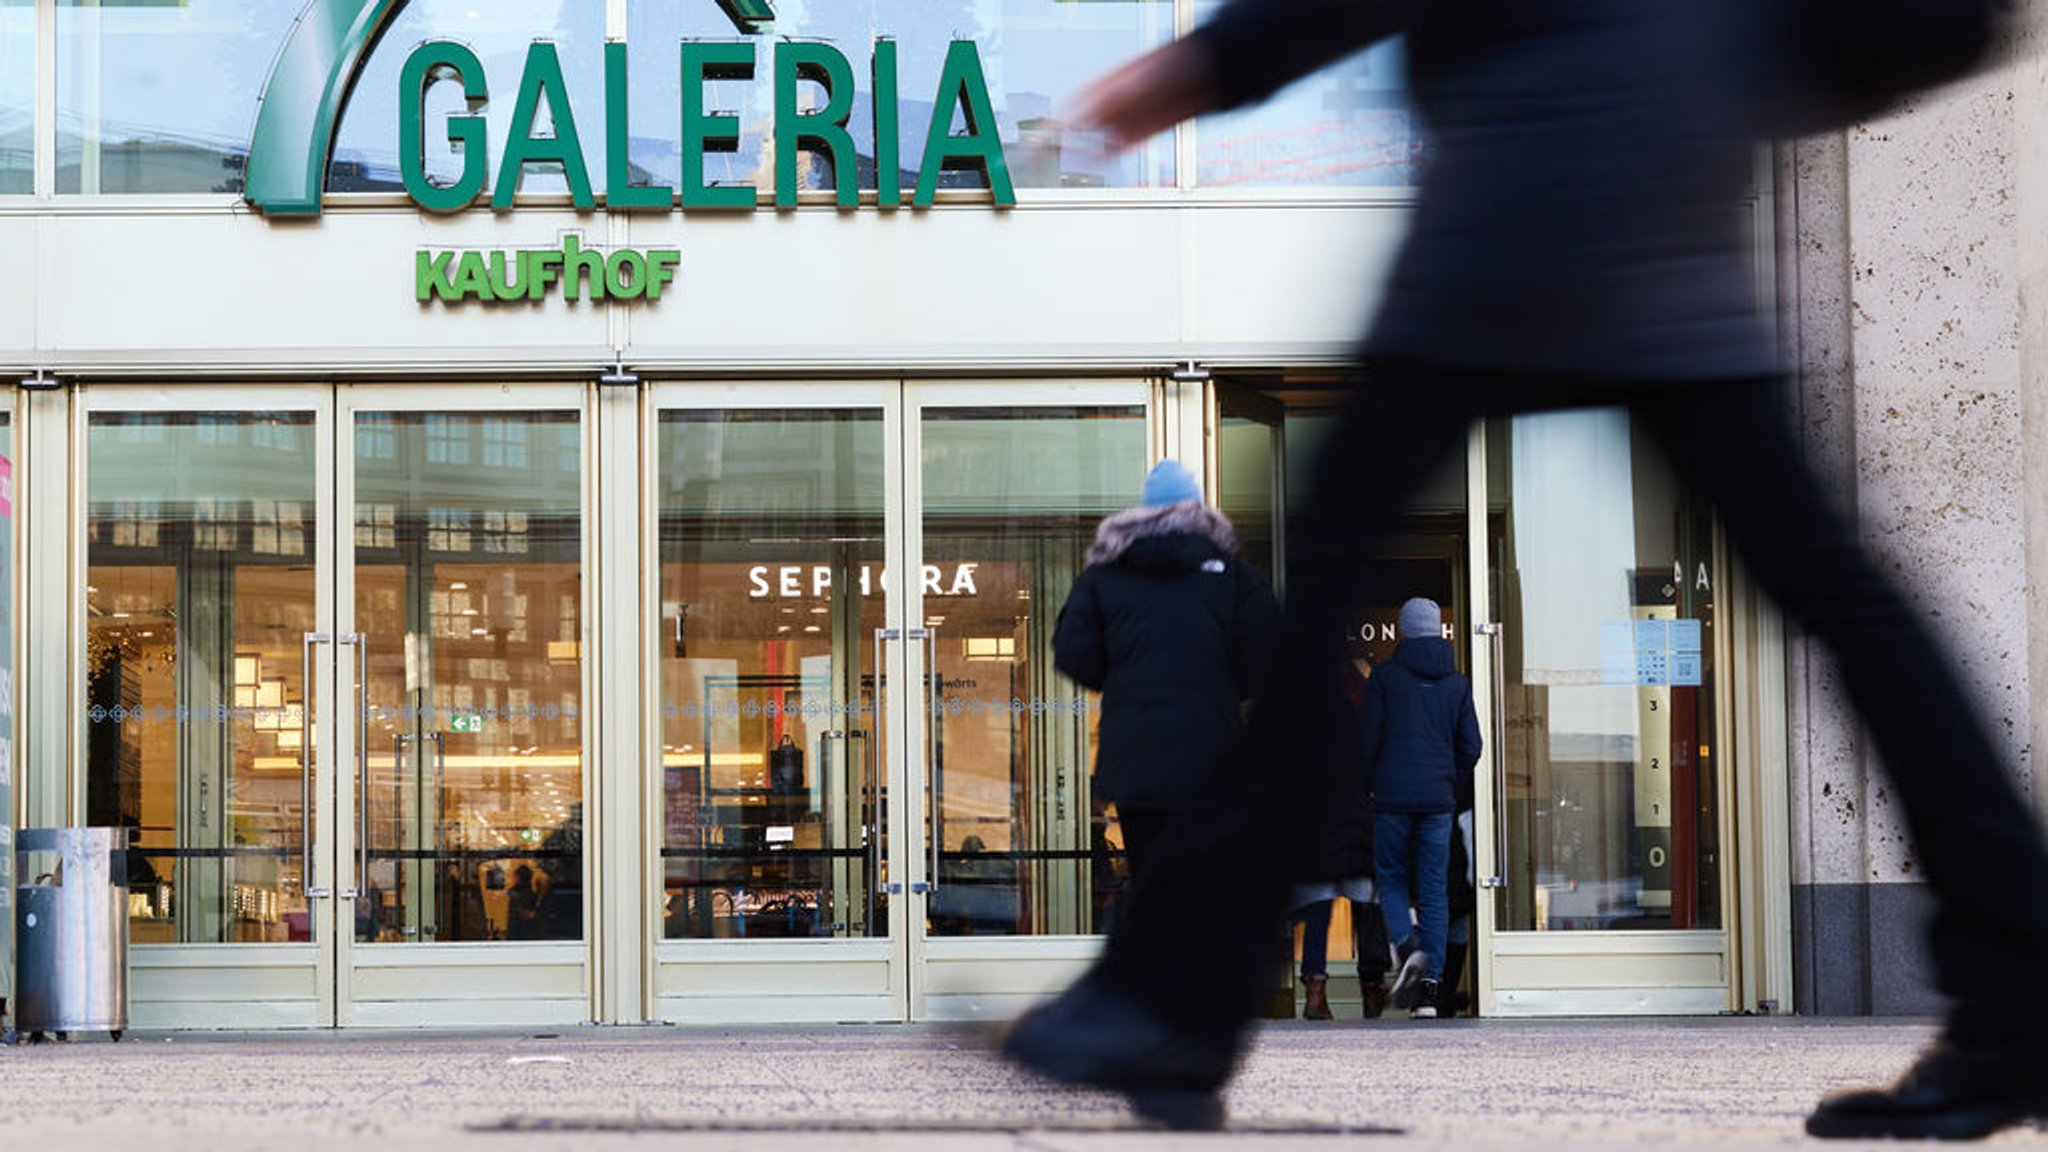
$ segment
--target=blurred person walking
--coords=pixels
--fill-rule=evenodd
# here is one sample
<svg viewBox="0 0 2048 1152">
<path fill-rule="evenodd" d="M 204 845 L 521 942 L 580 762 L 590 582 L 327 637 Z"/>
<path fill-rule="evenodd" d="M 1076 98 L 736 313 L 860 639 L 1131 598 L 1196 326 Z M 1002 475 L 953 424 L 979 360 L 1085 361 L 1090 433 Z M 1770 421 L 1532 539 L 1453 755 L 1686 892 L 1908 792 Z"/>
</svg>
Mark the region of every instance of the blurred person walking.
<svg viewBox="0 0 2048 1152">
<path fill-rule="evenodd" d="M 1234 527 L 1221 511 L 1205 503 L 1192 475 L 1175 460 L 1162 460 L 1146 475 L 1138 505 L 1104 518 L 1057 620 L 1053 640 L 1055 667 L 1079 684 L 1103 693 L 1093 791 L 1115 804 L 1132 878 L 1143 874 L 1169 817 L 1242 727 L 1243 707 L 1277 648 L 1281 616 L 1267 579 L 1238 556 Z"/>
<path fill-rule="evenodd" d="M 1941 1038 L 1895 1086 L 1829 1097 L 1807 1120 L 1813 1135 L 1977 1137 L 2048 1111 L 2048 998 L 2022 995 L 2048 967 L 2048 901 L 2011 896 L 2048 891 L 2048 851 L 1996 745 L 1932 631 L 1867 555 L 1800 459 L 1770 337 L 1757 311 L 1751 252 L 1741 222 L 1759 140 L 1847 121 L 1918 85 L 1964 73 L 2003 30 L 1992 0 L 1234 0 L 1188 36 L 1137 58 L 1095 84 L 1072 119 L 1123 147 L 1203 112 L 1243 106 L 1322 65 L 1391 35 L 1406 35 L 1409 84 L 1430 145 L 1410 226 L 1363 346 L 1357 384 L 1313 472 L 1308 508 L 1292 530 L 1285 648 L 1249 725 L 1166 828 L 1095 966 L 1061 996 L 1025 1014 L 1004 1042 L 1008 1057 L 1043 1076 L 1125 1093 L 1141 1116 L 1174 1127 L 1212 1127 L 1266 985 L 1269 926 L 1285 913 L 1287 813 L 1336 794 L 1326 767 L 1344 735 L 1327 701 L 1354 579 L 1420 483 L 1480 419 L 1532 410 L 1622 405 L 1714 505 L 1750 570 L 1789 616 L 1835 653 L 1850 700 L 1867 725 L 1906 817 L 1936 908 L 1928 935 L 1937 983 L 1952 1004 Z"/>
</svg>

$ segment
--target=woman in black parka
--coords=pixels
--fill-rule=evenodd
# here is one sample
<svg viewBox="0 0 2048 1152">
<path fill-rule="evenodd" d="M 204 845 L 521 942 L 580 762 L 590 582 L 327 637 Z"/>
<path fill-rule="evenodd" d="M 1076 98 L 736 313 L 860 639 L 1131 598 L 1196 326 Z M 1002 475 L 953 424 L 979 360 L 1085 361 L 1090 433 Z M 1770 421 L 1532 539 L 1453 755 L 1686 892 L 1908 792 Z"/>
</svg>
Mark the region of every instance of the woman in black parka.
<svg viewBox="0 0 2048 1152">
<path fill-rule="evenodd" d="M 1140 504 L 1104 519 L 1055 626 L 1055 666 L 1072 680 L 1102 693 L 1094 785 L 1097 795 L 1115 803 L 1132 876 L 1139 874 L 1168 817 L 1242 726 L 1242 709 L 1277 645 L 1280 613 L 1267 579 L 1237 555 L 1236 537 L 1227 516 L 1204 503 L 1192 476 L 1177 462 L 1166 459 L 1153 468 L 1144 482 Z"/>
</svg>

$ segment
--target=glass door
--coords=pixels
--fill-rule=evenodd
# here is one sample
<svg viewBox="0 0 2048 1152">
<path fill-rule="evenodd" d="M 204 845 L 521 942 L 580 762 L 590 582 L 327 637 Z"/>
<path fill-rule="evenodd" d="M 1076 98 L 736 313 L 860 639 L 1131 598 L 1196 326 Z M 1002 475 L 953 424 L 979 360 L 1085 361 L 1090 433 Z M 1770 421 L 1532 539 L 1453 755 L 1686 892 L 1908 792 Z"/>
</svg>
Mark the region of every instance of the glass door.
<svg viewBox="0 0 2048 1152">
<path fill-rule="evenodd" d="M 923 801 L 911 810 L 914 847 L 908 941 L 915 979 L 909 1008 L 914 1019 L 1002 1017 L 1071 981 L 1095 955 L 1122 876 L 1114 813 L 1091 794 L 1095 702 L 1053 667 L 1051 640 L 1057 615 L 1103 516 L 1134 504 L 1149 460 L 1148 389 L 1138 381 L 907 385 L 905 484 L 913 517 L 903 643 L 911 690 L 901 693 L 909 790 Z"/>
<path fill-rule="evenodd" d="M 694 385 L 653 388 L 648 426 L 658 578 L 644 610 L 659 705 L 650 711 L 660 825 L 650 920 L 657 929 L 655 1015 L 679 1022 L 790 1020 L 901 1020 L 905 1012 L 903 867 L 890 850 L 903 841 L 898 804 L 905 782 L 889 729 L 893 686 L 905 683 L 902 643 L 901 451 L 899 387 L 893 384 Z"/>
<path fill-rule="evenodd" d="M 331 894 L 322 896 L 313 875 L 332 843 L 317 829 L 313 745 L 306 740 L 311 666 L 302 637 L 331 626 L 322 582 L 332 572 L 332 508 L 321 481 L 331 463 L 331 392 L 321 387 L 218 390 L 94 387 L 79 391 L 84 484 L 80 506 L 84 646 L 77 658 L 83 768 L 83 825 L 127 828 L 132 1022 L 137 1027 L 307 1027 L 332 1022 Z"/>
<path fill-rule="evenodd" d="M 1011 1010 L 1069 980 L 1090 958 L 1117 881 L 1113 816 L 1090 801 L 1092 705 L 1051 668 L 1052 623 L 1102 515 L 1133 503 L 1148 459 L 1147 388 L 1141 383 L 883 384 L 660 386 L 651 391 L 652 518 L 660 556 L 658 591 L 643 608 L 659 695 L 656 737 L 661 823 L 654 901 L 657 1017 L 674 1021 L 889 1020 L 974 1016 Z"/>
<path fill-rule="evenodd" d="M 307 639 L 316 665 L 334 668 L 320 728 L 332 733 L 333 857 L 339 987 L 336 1021 L 342 1025 L 561 1024 L 590 1019 L 585 808 L 590 785 L 585 697 L 585 388 L 568 386 L 343 387 L 336 413 L 339 506 L 346 525 L 336 546 L 336 628 Z"/>
<path fill-rule="evenodd" d="M 1486 619 L 1473 641 L 1488 746 L 1480 779 L 1481 1011 L 1492 1015 L 1714 1013 L 1730 1006 L 1730 957 L 1723 903 L 1721 746 L 1715 716 L 1717 559 L 1710 510 L 1686 490 L 1619 409 L 1537 414 L 1490 422 L 1484 430 L 1484 504 L 1475 506 Z"/>
</svg>

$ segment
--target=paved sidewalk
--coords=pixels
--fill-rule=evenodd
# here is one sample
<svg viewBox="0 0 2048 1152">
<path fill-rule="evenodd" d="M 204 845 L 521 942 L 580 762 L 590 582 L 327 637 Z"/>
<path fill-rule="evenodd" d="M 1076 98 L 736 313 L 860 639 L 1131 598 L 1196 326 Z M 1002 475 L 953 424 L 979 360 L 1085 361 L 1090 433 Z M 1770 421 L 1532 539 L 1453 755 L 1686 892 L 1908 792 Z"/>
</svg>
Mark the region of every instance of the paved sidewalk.
<svg viewBox="0 0 2048 1152">
<path fill-rule="evenodd" d="M 148 1034 L 0 1048 L 0 1148 L 30 1152 L 240 1152 L 245 1149 L 321 1152 L 343 1148 L 609 1152 L 613 1149 L 926 1149 L 950 1152 L 1132 1152 L 1184 1148 L 1508 1149 L 1527 1145 L 1749 1148 L 1801 1143 L 1800 1120 L 1819 1094 L 1842 1084 L 1889 1080 L 1933 1034 L 1921 1023 L 1710 1018 L 1706 1020 L 1275 1024 L 1266 1027 L 1229 1095 L 1233 1130 L 1213 1137 L 1136 1132 L 1117 1098 L 1065 1091 L 1027 1078 L 989 1056 L 983 1034 L 942 1026 L 582 1029 L 550 1034 Z M 2048 1148 L 2048 1136 L 2031 1130 L 2000 1136 L 1996 1145 Z"/>
</svg>

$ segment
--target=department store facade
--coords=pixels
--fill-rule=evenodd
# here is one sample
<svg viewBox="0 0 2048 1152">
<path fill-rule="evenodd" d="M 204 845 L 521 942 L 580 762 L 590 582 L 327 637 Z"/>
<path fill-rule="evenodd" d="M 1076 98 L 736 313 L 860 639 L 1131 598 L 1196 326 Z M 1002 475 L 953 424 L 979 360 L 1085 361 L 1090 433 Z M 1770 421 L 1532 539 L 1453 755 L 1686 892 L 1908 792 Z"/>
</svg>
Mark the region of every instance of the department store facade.
<svg viewBox="0 0 2048 1152">
<path fill-rule="evenodd" d="M 1193 26 L 1209 2 L 608 0 L 192 0 L 164 7 L 21 0 L 0 9 L 0 447 L 10 679 L 1 734 L 16 827 L 113 824 L 134 830 L 128 870 L 134 1026 L 262 1028 L 1001 1018 L 1074 977 L 1093 955 L 1123 879 L 1115 810 L 1089 793 L 1093 699 L 1051 669 L 1050 626 L 1100 517 L 1131 503 L 1151 460 L 1185 460 L 1281 583 L 1288 510 L 1405 217 L 1421 155 L 1393 50 L 1374 51 L 1251 112 L 1203 119 L 1116 157 L 1058 124 L 1062 102 L 1101 69 Z M 1913 1010 L 1916 967 L 1884 937 L 1914 914 L 1910 861 L 1865 797 L 1881 796 L 1824 677 L 1721 544 L 1715 519 L 1613 411 L 1489 422 L 1414 504 L 1352 621 L 1354 656 L 1383 656 L 1401 599 L 1432 595 L 1477 690 L 1489 751 L 1478 786 L 1475 974 L 1481 1015 Z M 1856 173 L 1856 134 L 1760 153 L 1751 212 L 1761 296 L 1785 307 L 1816 455 L 1851 494 L 1902 462 L 1856 457 L 1818 406 L 1869 402 L 1853 348 L 1814 345 L 1853 311 L 1816 287 L 1851 264 L 1856 218 L 1808 202 Z M 2016 521 L 1965 526 L 1944 572 L 1987 603 L 2012 570 L 1979 562 L 2017 547 Z M 1920 472 L 1998 489 L 2008 428 L 1990 411 L 1975 440 Z M 2026 649 L 1983 676 L 1993 709 Z M 1356 1001 L 1339 914 L 1337 997 Z"/>
</svg>

